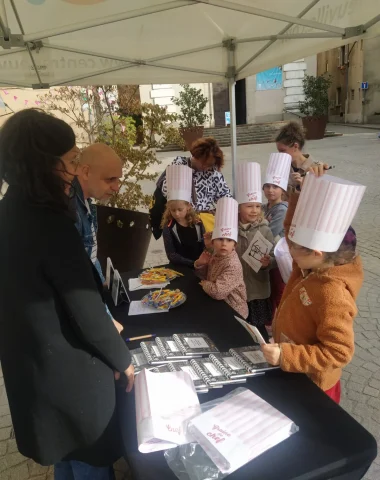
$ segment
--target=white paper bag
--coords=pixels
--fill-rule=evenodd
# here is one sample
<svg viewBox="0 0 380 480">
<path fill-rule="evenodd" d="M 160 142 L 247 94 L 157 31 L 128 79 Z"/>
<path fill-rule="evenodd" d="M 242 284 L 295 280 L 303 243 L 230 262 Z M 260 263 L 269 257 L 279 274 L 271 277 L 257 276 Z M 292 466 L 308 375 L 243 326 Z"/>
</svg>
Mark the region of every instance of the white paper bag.
<svg viewBox="0 0 380 480">
<path fill-rule="evenodd" d="M 255 235 L 248 247 L 246 251 L 242 256 L 242 259 L 257 273 L 261 269 L 262 265 L 261 260 L 263 256 L 269 254 L 273 246 L 271 242 L 270 242 L 258 231 Z"/>
<path fill-rule="evenodd" d="M 138 448 L 141 453 L 146 453 L 173 448 L 191 441 L 187 433 L 187 426 L 190 419 L 201 413 L 198 397 L 189 374 L 183 371 L 157 374 L 144 369 L 135 379 L 136 420 L 137 426 Z"/>
<path fill-rule="evenodd" d="M 249 390 L 245 390 L 227 399 L 220 404 L 192 420 L 189 424 L 189 432 L 202 447 L 222 473 L 231 473 L 272 447 L 284 440 L 298 430 L 292 421 L 260 397 Z"/>
</svg>

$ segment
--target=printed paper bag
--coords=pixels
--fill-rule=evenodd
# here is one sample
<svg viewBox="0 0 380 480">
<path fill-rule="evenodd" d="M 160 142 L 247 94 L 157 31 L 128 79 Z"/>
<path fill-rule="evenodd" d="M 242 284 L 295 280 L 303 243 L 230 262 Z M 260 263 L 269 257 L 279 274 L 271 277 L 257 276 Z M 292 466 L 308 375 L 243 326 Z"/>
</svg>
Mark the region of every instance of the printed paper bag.
<svg viewBox="0 0 380 480">
<path fill-rule="evenodd" d="M 272 447 L 284 440 L 298 430 L 291 420 L 254 393 L 246 389 L 238 389 L 237 394 L 227 399 L 220 404 L 192 420 L 189 424 L 190 433 L 206 452 L 222 473 L 231 473 Z"/>
<path fill-rule="evenodd" d="M 199 402 L 193 383 L 189 374 L 183 371 L 157 374 L 144 369 L 135 379 L 136 420 L 137 426 L 138 448 L 141 453 L 146 453 L 173 448 L 191 441 L 187 435 L 187 426 L 190 419 L 201 413 Z"/>
</svg>

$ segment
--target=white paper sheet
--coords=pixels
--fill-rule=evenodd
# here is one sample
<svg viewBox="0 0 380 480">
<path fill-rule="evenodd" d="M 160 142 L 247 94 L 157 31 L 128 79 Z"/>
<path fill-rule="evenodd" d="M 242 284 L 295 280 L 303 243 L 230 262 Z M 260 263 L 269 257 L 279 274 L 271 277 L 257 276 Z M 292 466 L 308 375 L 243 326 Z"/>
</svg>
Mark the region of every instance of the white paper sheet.
<svg viewBox="0 0 380 480">
<path fill-rule="evenodd" d="M 223 473 L 231 473 L 272 447 L 289 437 L 296 429 L 292 421 L 261 398 L 249 390 L 243 389 L 240 393 L 226 400 L 217 406 L 197 417 L 192 419 L 189 425 L 189 431 Z"/>
<path fill-rule="evenodd" d="M 259 331 L 256 327 L 252 325 L 240 318 L 236 316 L 233 317 L 247 330 L 247 331 L 256 343 L 261 344 L 259 345 L 266 344 L 266 343 L 264 339 Z"/>
<path fill-rule="evenodd" d="M 262 265 L 260 261 L 264 255 L 268 255 L 274 245 L 270 242 L 258 231 L 255 235 L 248 247 L 245 253 L 242 255 L 242 259 L 257 273 L 261 269 Z"/>
<path fill-rule="evenodd" d="M 202 348 L 208 348 L 209 346 L 205 340 L 201 337 L 185 337 L 185 340 L 188 346 L 191 348 L 197 349 Z"/>
<path fill-rule="evenodd" d="M 260 351 L 247 351 L 245 352 L 241 352 L 241 354 L 244 358 L 245 357 L 254 364 L 257 364 L 266 363 L 266 360 L 263 353 Z"/>
<path fill-rule="evenodd" d="M 168 340 L 167 343 L 171 351 L 171 352 L 176 353 L 180 352 L 180 351 L 175 342 L 170 340 Z"/>
<path fill-rule="evenodd" d="M 231 356 L 232 357 L 223 357 L 224 360 L 232 370 L 240 370 L 244 368 L 243 365 L 240 364 L 237 359 Z"/>
<path fill-rule="evenodd" d="M 209 362 L 203 364 L 206 369 L 212 376 L 217 377 L 221 375 L 221 373 L 213 363 Z"/>
<path fill-rule="evenodd" d="M 151 314 L 167 312 L 170 310 L 159 310 L 153 307 L 145 305 L 140 301 L 132 301 L 130 304 L 128 316 Z"/>
<path fill-rule="evenodd" d="M 163 373 L 158 375 L 144 369 L 136 378 L 135 383 L 136 413 L 138 448 L 141 453 L 146 453 L 173 448 L 191 441 L 187 434 L 187 425 L 189 420 L 201 413 L 198 397 L 189 374 L 183 371 L 177 372 Z"/>
<path fill-rule="evenodd" d="M 144 285 L 142 284 L 140 279 L 138 278 L 130 278 L 128 281 L 128 287 L 130 291 L 140 290 L 141 289 L 145 289 L 150 290 L 158 288 L 163 288 L 167 286 L 171 282 L 162 283 L 158 284 Z"/>
<path fill-rule="evenodd" d="M 111 259 L 108 256 L 106 266 L 106 284 L 108 289 L 111 289 L 113 281 L 114 269 Z"/>
</svg>

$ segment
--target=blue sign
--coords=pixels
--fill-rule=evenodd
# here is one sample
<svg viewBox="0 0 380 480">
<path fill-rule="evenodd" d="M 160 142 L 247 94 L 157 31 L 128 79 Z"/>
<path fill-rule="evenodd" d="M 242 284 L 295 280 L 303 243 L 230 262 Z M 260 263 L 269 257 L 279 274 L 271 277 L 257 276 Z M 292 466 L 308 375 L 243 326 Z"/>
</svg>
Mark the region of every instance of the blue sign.
<svg viewBox="0 0 380 480">
<path fill-rule="evenodd" d="M 230 112 L 225 112 L 225 123 L 226 127 L 228 125 L 230 125 Z"/>
<path fill-rule="evenodd" d="M 256 74 L 256 91 L 280 89 L 282 88 L 282 67 L 275 67 L 266 71 Z"/>
<path fill-rule="evenodd" d="M 361 85 L 361 89 L 363 90 L 367 90 L 368 88 L 368 82 L 362 82 Z"/>
</svg>

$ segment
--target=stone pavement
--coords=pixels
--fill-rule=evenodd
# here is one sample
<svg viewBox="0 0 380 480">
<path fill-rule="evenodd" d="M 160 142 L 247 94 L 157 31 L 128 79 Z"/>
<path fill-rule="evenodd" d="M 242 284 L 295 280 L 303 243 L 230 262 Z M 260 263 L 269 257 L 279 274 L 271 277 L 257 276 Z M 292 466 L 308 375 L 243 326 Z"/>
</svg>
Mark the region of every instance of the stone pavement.
<svg viewBox="0 0 380 480">
<path fill-rule="evenodd" d="M 359 239 L 359 248 L 362 255 L 365 268 L 365 281 L 358 300 L 359 313 L 355 322 L 356 348 L 353 360 L 345 369 L 343 375 L 343 391 L 341 405 L 380 441 L 380 191 L 378 180 L 380 173 L 380 140 L 375 132 L 365 133 L 352 127 L 348 135 L 308 143 L 306 150 L 316 158 L 335 166 L 334 175 L 360 182 L 368 186 L 364 199 L 354 223 Z M 53 480 L 52 469 L 41 467 L 20 455 L 17 451 L 1 369 L 0 371 L 0 480 Z M 264 171 L 270 153 L 274 150 L 274 146 L 269 144 L 238 147 L 239 161 L 259 161 Z M 162 240 L 156 241 L 152 238 L 145 264 L 151 266 L 162 264 L 167 262 Z M 380 480 L 380 456 L 378 456 L 364 480 Z M 119 461 L 115 467 L 117 480 L 124 480 L 128 479 L 127 468 L 124 461 Z M 231 185 L 232 172 L 229 148 L 225 148 L 226 162 L 224 173 L 227 180 Z M 159 153 L 163 162 L 156 170 L 161 172 L 172 160 L 177 153 Z M 148 193 L 153 191 L 154 185 L 146 184 L 143 189 Z"/>
</svg>

